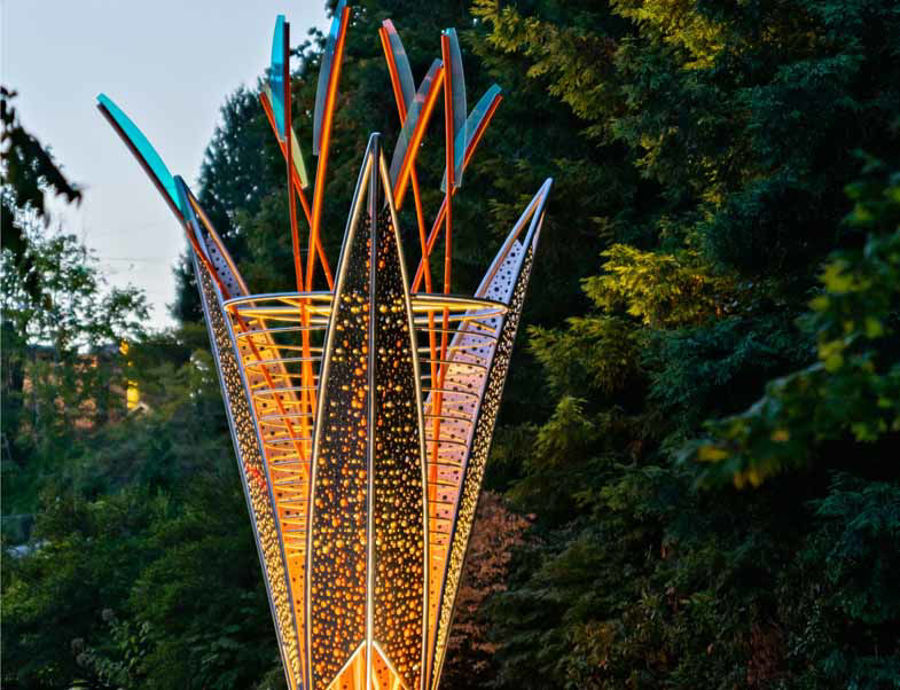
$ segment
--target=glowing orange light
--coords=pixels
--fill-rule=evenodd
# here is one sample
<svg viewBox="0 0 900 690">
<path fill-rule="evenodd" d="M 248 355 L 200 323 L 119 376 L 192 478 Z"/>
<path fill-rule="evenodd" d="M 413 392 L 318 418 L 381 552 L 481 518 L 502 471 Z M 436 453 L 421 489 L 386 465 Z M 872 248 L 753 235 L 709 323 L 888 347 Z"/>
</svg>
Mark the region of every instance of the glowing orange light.
<svg viewBox="0 0 900 690">
<path fill-rule="evenodd" d="M 294 188 L 300 200 L 307 222 L 311 228 L 312 223 L 310 207 L 304 191 L 303 183 L 296 168 L 292 167 L 292 178 Z M 282 154 L 287 161 L 286 144 L 277 134 L 277 127 L 271 105 L 265 93 L 261 92 L 259 96 L 260 101 L 271 127 L 276 136 Z M 324 271 L 329 289 L 334 289 L 334 282 L 331 269 L 321 241 L 321 236 L 315 238 L 315 250 Z"/>
<path fill-rule="evenodd" d="M 311 249 L 317 244 L 319 236 L 324 197 L 324 190 L 331 136 L 331 131 L 345 43 L 346 33 L 349 22 L 351 9 L 345 6 L 342 14 L 340 27 L 336 44 L 331 76 L 329 76 L 321 134 L 321 145 L 314 185 L 311 225 L 310 246 L 307 263 L 306 291 L 312 290 L 315 252 Z"/>
<path fill-rule="evenodd" d="M 443 223 L 447 209 L 447 197 L 445 196 L 428 236 L 425 254 L 418 267 L 411 288 L 413 292 L 418 292 L 421 286 L 424 271 L 427 271 L 427 258 L 431 253 L 438 236 L 440 228 Z M 500 94 L 494 100 L 468 146 L 465 152 L 463 166 L 466 169 L 502 99 Z M 455 195 L 455 188 L 451 193 Z"/>
<path fill-rule="evenodd" d="M 397 200 L 397 209 L 401 208 L 412 168 L 437 99 L 442 82 L 448 71 L 442 66 L 436 72 L 418 120 L 411 136 L 402 165 L 398 174 L 394 193 Z"/>
</svg>

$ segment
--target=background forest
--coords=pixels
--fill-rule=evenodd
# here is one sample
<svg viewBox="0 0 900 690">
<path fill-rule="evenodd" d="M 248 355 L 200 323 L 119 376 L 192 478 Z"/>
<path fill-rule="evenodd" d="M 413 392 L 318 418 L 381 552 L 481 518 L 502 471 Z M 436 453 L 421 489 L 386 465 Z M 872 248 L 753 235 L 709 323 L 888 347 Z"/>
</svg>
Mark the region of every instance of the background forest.
<svg viewBox="0 0 900 690">
<path fill-rule="evenodd" d="M 506 96 L 467 176 L 455 216 L 459 261 L 454 288 L 472 291 L 500 240 L 547 175 L 556 181 L 486 481 L 444 688 L 900 688 L 900 7 L 892 0 L 358 0 L 348 40 L 328 192 L 325 222 L 327 251 L 334 262 L 367 134 L 377 129 L 393 142 L 399 129 L 377 33 L 382 18 L 394 18 L 419 80 L 438 51 L 440 29 L 456 25 L 463 45 L 470 104 L 494 81 Z M 16 117 L 14 93 L 3 90 L 2 460 L 3 534 L 2 685 L 6 688 L 282 688 L 282 672 L 207 339 L 187 262 L 178 267 L 177 329 L 146 333 L 140 292 L 107 289 L 91 257 L 73 236 L 49 229 L 44 197 L 57 194 L 76 204 L 81 193 Z M 291 256 L 281 160 L 255 92 L 242 89 L 224 97 L 221 126 L 209 144 L 200 180 L 201 197 L 255 292 L 290 290 Z M 306 142 L 323 41 L 316 36 L 296 49 L 294 126 Z M 426 207 L 437 208 L 442 156 L 440 118 L 436 117 L 420 158 Z M 414 245 L 414 219 L 406 216 L 403 230 Z M 128 389 L 140 392 L 137 408 L 127 406 Z"/>
</svg>

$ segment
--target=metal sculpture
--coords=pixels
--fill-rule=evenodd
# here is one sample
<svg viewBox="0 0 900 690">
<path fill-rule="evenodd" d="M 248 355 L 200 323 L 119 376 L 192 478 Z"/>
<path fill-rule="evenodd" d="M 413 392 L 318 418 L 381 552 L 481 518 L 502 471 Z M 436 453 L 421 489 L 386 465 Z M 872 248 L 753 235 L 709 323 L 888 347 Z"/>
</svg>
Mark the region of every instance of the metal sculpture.
<svg viewBox="0 0 900 690">
<path fill-rule="evenodd" d="M 388 168 L 379 134 L 371 135 L 350 207 L 341 254 L 334 275 L 322 246 L 321 221 L 332 124 L 350 9 L 341 1 L 336 10 L 321 64 L 313 122 L 313 153 L 318 156 L 311 202 L 306 197 L 310 181 L 291 117 L 289 26 L 280 16 L 276 23 L 270 73 L 259 97 L 286 163 L 296 293 L 252 295 L 215 228 L 181 177 L 172 175 L 139 129 L 106 95 L 98 96 L 98 107 L 137 157 L 186 231 L 268 593 L 288 685 L 293 689 L 433 690 L 438 686 L 457 593 L 496 418 L 551 183 L 547 179 L 510 232 L 473 297 L 452 294 L 453 201 L 466 169 L 501 99 L 500 88 L 492 85 L 468 116 L 459 40 L 452 28 L 441 35 L 441 59 L 434 61 L 417 90 L 401 40 L 389 19 L 379 31 L 402 127 Z M 415 160 L 439 95 L 444 103 L 446 154 L 442 205 L 427 232 Z M 411 284 L 398 232 L 397 211 L 412 188 L 421 258 Z M 431 272 L 431 254 L 443 233 L 443 283 L 439 291 Z M 300 202 L 309 230 L 304 267 L 295 196 Z"/>
</svg>

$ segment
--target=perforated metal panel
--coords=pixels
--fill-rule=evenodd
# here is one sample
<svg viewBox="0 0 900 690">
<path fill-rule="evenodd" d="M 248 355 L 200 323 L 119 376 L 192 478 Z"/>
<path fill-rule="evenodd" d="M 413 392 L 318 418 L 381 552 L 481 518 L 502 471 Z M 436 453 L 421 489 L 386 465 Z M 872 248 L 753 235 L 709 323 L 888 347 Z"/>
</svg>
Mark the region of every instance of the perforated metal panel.
<svg viewBox="0 0 900 690">
<path fill-rule="evenodd" d="M 196 259 L 194 265 L 213 353 L 217 364 L 240 473 L 254 530 L 283 661 L 291 679 L 301 679 L 301 654 L 284 557 L 278 532 L 272 498 L 268 486 L 260 440 L 251 407 L 248 403 L 247 390 L 219 294 L 211 275 Z M 295 680 L 290 687 L 295 688 L 299 685 Z"/>
</svg>

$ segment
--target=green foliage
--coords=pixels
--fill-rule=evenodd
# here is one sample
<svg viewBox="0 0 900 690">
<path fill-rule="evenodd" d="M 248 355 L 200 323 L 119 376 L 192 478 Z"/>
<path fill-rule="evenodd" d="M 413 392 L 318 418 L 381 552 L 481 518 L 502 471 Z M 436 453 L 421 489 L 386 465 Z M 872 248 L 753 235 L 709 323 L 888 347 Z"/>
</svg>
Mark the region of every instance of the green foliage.
<svg viewBox="0 0 900 690">
<path fill-rule="evenodd" d="M 216 377 L 208 352 L 192 349 L 207 336 L 189 329 L 178 338 L 162 336 L 135 344 L 128 354 L 133 364 L 128 374 L 142 392 L 143 411 L 99 428 L 67 448 L 58 448 L 53 475 L 43 478 L 45 488 L 35 528 L 24 555 L 4 557 L 4 682 L 17 682 L 23 687 L 57 687 L 78 680 L 86 687 L 209 688 L 248 688 L 280 664 L 249 522 L 235 466 Z"/>
<path fill-rule="evenodd" d="M 529 331 L 531 347 L 546 371 L 549 386 L 556 391 L 587 391 L 593 389 L 610 392 L 620 390 L 629 376 L 633 374 L 636 364 L 637 345 L 634 332 L 623 318 L 612 316 L 604 316 L 599 318 L 572 317 L 568 321 L 568 327 L 565 331 L 551 330 L 535 327 Z"/>
<path fill-rule="evenodd" d="M 25 688 L 214 688 L 281 687 L 279 662 L 253 542 L 204 328 L 188 325 L 176 332 L 148 336 L 142 327 L 147 314 L 143 296 L 134 289 L 109 289 L 92 256 L 70 234 L 48 233 L 41 220 L 44 192 L 65 189 L 48 153 L 14 121 L 3 91 L 4 125 L 19 127 L 17 135 L 4 133 L 3 199 L 14 204 L 19 233 L 2 249 L 3 417 L 3 509 L 21 519 L 35 513 L 34 529 L 3 529 L 16 540 L 3 555 L 2 685 Z M 139 390 L 142 406 L 130 413 L 125 406 L 125 386 Z"/>
<path fill-rule="evenodd" d="M 811 312 L 804 318 L 804 326 L 816 336 L 818 358 L 814 364 L 770 382 L 765 395 L 747 411 L 709 424 L 711 439 L 690 443 L 682 457 L 711 463 L 703 479 L 730 478 L 740 487 L 747 481 L 754 485 L 784 470 L 807 464 L 821 442 L 848 437 L 867 444 L 900 431 L 900 357 L 895 334 L 900 305 L 900 175 L 894 174 L 887 180 L 871 179 L 849 186 L 847 192 L 856 205 L 847 220 L 850 232 L 866 233 L 861 246 L 836 251 L 826 264 L 821 277 L 823 292 L 811 301 Z"/>
<path fill-rule="evenodd" d="M 157 512 L 166 512 L 165 501 L 148 501 L 134 492 L 90 502 L 71 496 L 55 495 L 54 488 L 48 488 L 45 510 L 37 524 L 31 554 L 22 558 L 4 558 L 4 633 L 3 638 L 4 682 L 19 682 L 25 687 L 57 687 L 83 676 L 76 662 L 79 640 L 89 639 L 91 628 L 103 625 L 102 612 L 108 602 L 121 601 L 147 553 L 140 536 Z"/>
<path fill-rule="evenodd" d="M 497 62 L 515 64 L 538 86 L 577 114 L 585 147 L 603 152 L 623 191 L 618 211 L 606 214 L 599 274 L 582 280 L 590 311 L 568 318 L 564 328 L 531 328 L 529 340 L 557 406 L 528 442 L 511 446 L 526 456 L 508 494 L 521 510 L 537 513 L 532 544 L 518 555 L 509 591 L 495 598 L 491 610 L 500 666 L 496 687 L 887 688 L 899 685 L 897 587 L 886 578 L 898 557 L 897 387 L 897 302 L 895 181 L 881 171 L 866 172 L 860 183 L 857 150 L 868 150 L 897 166 L 900 113 L 896 62 L 900 17 L 889 2 L 630 2 L 603 3 L 477 0 L 472 10 L 489 28 L 483 49 Z M 847 223 L 846 187 L 856 207 Z"/>
<path fill-rule="evenodd" d="M 125 378 L 120 363 L 119 342 L 142 335 L 147 311 L 143 294 L 133 288 L 108 288 L 92 256 L 72 235 L 43 235 L 35 224 L 23 236 L 28 240 L 22 256 L 31 268 L 25 281 L 16 269 L 14 253 L 3 247 L 0 307 L 0 328 L 2 332 L 2 350 L 3 478 L 4 511 L 30 513 L 44 475 L 57 473 L 57 455 L 88 437 L 95 426 L 125 415 L 124 398 L 114 392 L 124 390 Z"/>
<path fill-rule="evenodd" d="M 0 252 L 0 354 L 2 413 L 2 458 L 4 511 L 27 515 L 34 508 L 44 472 L 50 472 L 59 451 L 85 436 L 85 429 L 123 411 L 110 389 L 125 382 L 120 371 L 97 363 L 118 360 L 117 350 L 121 340 L 141 336 L 147 312 L 144 296 L 135 288 L 109 288 L 93 256 L 73 235 L 48 231 L 50 218 L 44 206 L 46 193 L 60 194 L 71 201 L 80 199 L 80 193 L 62 174 L 49 153 L 22 127 L 10 103 L 15 94 L 2 88 L 2 110 L 4 158 L 0 191 L 3 201 L 3 246 Z"/>
<path fill-rule="evenodd" d="M 46 235 L 33 225 L 25 233 L 27 246 L 22 257 L 29 265 L 29 274 L 25 279 L 17 272 L 14 253 L 4 248 L 2 255 L 2 269 L 0 305 L 4 320 L 28 346 L 53 346 L 62 356 L 138 336 L 143 333 L 142 323 L 147 317 L 146 305 L 141 293 L 135 288 L 107 288 L 105 278 L 99 271 L 95 257 L 71 234 Z"/>
<path fill-rule="evenodd" d="M 641 251 L 629 245 L 617 244 L 600 254 L 605 260 L 602 275 L 585 280 L 585 291 L 598 307 L 611 311 L 622 305 L 627 314 L 654 328 L 674 327 L 700 322 L 712 314 L 723 311 L 724 306 L 718 303 L 731 298 L 728 280 L 711 274 L 696 252 L 674 255 Z"/>
<path fill-rule="evenodd" d="M 22 213 L 32 213 L 49 222 L 46 206 L 46 197 L 49 192 L 56 196 L 62 196 L 69 203 L 78 203 L 81 199 L 81 189 L 67 179 L 49 151 L 20 124 L 13 102 L 18 93 L 6 86 L 0 86 L 0 124 L 2 128 L 0 143 L 2 150 L 2 191 L 0 195 L 0 231 L 2 235 L 4 248 L 10 251 L 23 277 L 29 270 L 28 258 L 24 254 L 28 244 L 25 234 L 26 228 L 22 221 Z"/>
</svg>

